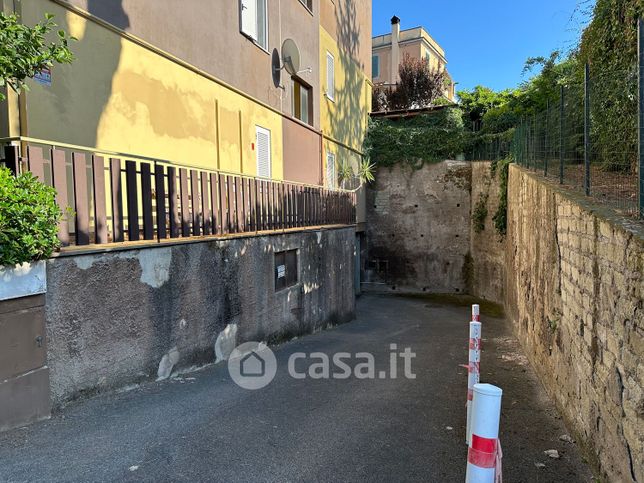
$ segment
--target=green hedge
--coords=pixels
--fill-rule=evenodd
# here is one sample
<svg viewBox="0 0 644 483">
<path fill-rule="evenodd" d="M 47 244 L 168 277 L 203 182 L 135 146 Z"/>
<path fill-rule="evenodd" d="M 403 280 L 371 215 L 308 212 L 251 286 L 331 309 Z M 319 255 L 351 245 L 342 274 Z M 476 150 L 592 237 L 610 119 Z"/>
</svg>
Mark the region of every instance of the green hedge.
<svg viewBox="0 0 644 483">
<path fill-rule="evenodd" d="M 0 168 L 0 265 L 12 265 L 44 259 L 50 256 L 59 245 L 57 234 L 57 225 L 61 217 L 61 212 L 55 202 L 56 190 L 41 183 L 30 173 L 21 174 L 16 177 L 7 168 Z"/>
</svg>

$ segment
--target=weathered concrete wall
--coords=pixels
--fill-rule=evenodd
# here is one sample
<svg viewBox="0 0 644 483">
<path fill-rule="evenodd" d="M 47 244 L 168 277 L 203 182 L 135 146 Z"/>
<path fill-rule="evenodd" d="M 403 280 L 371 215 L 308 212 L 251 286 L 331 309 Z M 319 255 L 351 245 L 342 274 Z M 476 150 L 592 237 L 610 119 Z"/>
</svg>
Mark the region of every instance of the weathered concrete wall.
<svg viewBox="0 0 644 483">
<path fill-rule="evenodd" d="M 586 201 L 563 192 L 520 168 L 511 165 L 508 194 L 507 279 L 506 309 L 531 360 L 546 388 L 589 455 L 596 455 L 596 462 L 609 482 L 644 481 L 644 236 L 641 230 L 627 229 L 609 215 L 587 206 Z"/>
<path fill-rule="evenodd" d="M 461 293 L 466 291 L 469 254 L 471 164 L 466 162 L 447 161 L 436 164 L 427 164 L 421 169 L 413 171 L 397 165 L 392 168 L 381 168 L 377 170 L 375 183 L 367 190 L 367 257 L 362 290 L 408 292 Z"/>
<path fill-rule="evenodd" d="M 480 298 L 502 304 L 504 303 L 505 281 L 505 238 L 499 235 L 495 228 L 493 218 L 499 206 L 499 174 L 491 171 L 491 162 L 472 162 L 472 192 L 471 203 L 473 212 L 470 237 L 471 270 L 469 280 L 469 293 Z M 475 229 L 474 214 L 480 202 L 486 213 L 483 230 L 479 232 Z"/>
<path fill-rule="evenodd" d="M 214 361 L 214 347 L 217 336 L 230 324 L 238 324 L 237 343 L 248 341 L 275 341 L 350 320 L 354 315 L 354 255 L 355 229 L 351 228 L 299 232 L 280 235 L 180 244 L 162 247 L 56 258 L 48 261 L 46 307 L 49 364 L 51 371 L 52 401 L 57 404 L 84 394 L 125 385 L 156 375 L 161 359 L 167 354 L 178 355 L 177 369 Z M 274 251 L 298 249 L 299 284 L 278 292 L 274 288 Z"/>
</svg>

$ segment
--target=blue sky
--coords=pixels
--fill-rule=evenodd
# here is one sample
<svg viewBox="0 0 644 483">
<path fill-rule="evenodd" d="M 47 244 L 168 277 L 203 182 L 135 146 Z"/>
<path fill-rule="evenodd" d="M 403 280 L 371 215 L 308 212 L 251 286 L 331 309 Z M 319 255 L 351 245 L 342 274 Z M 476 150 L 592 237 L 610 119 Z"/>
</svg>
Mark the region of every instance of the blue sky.
<svg viewBox="0 0 644 483">
<path fill-rule="evenodd" d="M 391 28 L 390 19 L 394 14 L 401 18 L 401 29 L 422 25 L 446 51 L 449 71 L 457 84 L 457 90 L 468 88 L 481 84 L 497 90 L 517 86 L 523 80 L 522 71 L 526 58 L 533 56 L 547 55 L 554 50 L 568 50 L 576 45 L 586 17 L 582 12 L 588 9 L 589 0 L 373 0 L 373 36 L 389 32 Z M 576 7 L 581 3 L 581 11 Z"/>
</svg>

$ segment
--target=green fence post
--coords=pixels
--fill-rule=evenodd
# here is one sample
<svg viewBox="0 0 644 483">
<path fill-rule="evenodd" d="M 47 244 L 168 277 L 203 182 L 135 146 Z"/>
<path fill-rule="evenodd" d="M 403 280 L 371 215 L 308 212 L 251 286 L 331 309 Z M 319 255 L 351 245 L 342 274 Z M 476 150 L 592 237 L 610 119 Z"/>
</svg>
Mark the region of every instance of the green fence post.
<svg viewBox="0 0 644 483">
<path fill-rule="evenodd" d="M 590 185 L 591 187 L 590 178 L 590 70 L 589 65 L 587 62 L 585 66 L 584 85 L 584 93 L 585 97 L 584 106 L 584 184 L 585 195 L 590 197 Z"/>
<path fill-rule="evenodd" d="M 564 121 L 565 116 L 564 103 L 565 89 L 562 84 L 560 91 L 560 131 L 559 142 L 560 146 L 559 167 L 559 181 L 562 185 L 564 181 Z"/>
<path fill-rule="evenodd" d="M 548 171 L 548 164 L 550 152 L 550 141 L 549 137 L 550 121 L 550 101 L 551 100 L 547 99 L 546 106 L 546 123 L 544 139 L 544 176 L 547 177 Z"/>
</svg>

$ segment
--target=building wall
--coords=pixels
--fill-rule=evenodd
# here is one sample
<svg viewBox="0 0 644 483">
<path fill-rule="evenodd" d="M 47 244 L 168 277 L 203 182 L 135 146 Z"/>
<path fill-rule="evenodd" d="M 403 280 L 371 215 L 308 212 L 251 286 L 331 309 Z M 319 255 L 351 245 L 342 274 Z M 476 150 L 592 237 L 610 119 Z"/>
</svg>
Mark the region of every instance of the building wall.
<svg viewBox="0 0 644 483">
<path fill-rule="evenodd" d="M 371 0 L 315 1 L 312 13 L 299 2 L 269 2 L 269 47 L 267 53 L 239 32 L 239 2 L 196 0 L 188 9 L 178 0 L 163 0 L 36 0 L 16 4 L 27 24 L 38 22 L 45 11 L 53 13 L 59 25 L 80 40 L 71 45 L 77 60 L 70 66 L 54 66 L 51 87 L 30 82 L 31 91 L 24 96 L 19 131 L 11 120 L 18 117 L 17 102 L 6 103 L 0 116 L 0 127 L 5 135 L 11 134 L 171 161 L 175 163 L 256 175 L 255 129 L 258 125 L 271 131 L 272 177 L 281 180 L 286 172 L 295 181 L 322 183 L 325 170 L 319 142 L 313 142 L 315 131 L 360 154 L 370 102 L 370 72 Z M 311 129 L 291 119 L 290 77 L 282 70 L 280 86 L 273 83 L 271 57 L 286 38 L 294 38 L 300 50 L 302 71 L 298 75 L 312 90 Z M 322 105 L 326 59 L 319 56 L 328 49 L 337 53 L 336 79 L 340 101 L 334 106 Z M 321 35 L 310 35 L 320 31 L 320 8 L 325 12 L 325 24 L 334 37 L 324 37 L 325 49 L 320 48 Z"/>
<path fill-rule="evenodd" d="M 362 147 L 368 124 L 368 115 L 371 109 L 371 0 L 320 0 L 321 7 L 319 37 L 320 56 L 320 125 L 324 137 L 322 162 L 325 184 L 328 171 L 327 153 L 335 154 L 336 174 L 341 163 L 346 163 L 357 173 L 359 164 L 362 159 Z M 326 60 L 327 52 L 331 53 L 335 60 L 335 99 L 331 100 L 326 95 Z M 357 196 L 359 229 L 364 226 L 364 207 L 365 203 L 364 190 Z"/>
<path fill-rule="evenodd" d="M 240 33 L 239 0 L 190 0 L 188 9 L 185 0 L 69 0 L 75 5 L 216 77 L 280 111 L 290 114 L 291 99 L 289 90 L 282 90 L 273 85 L 272 77 L 271 54 L 274 49 L 280 50 L 283 40 L 289 38 L 295 39 L 300 51 L 302 67 L 313 67 L 313 73 L 301 73 L 302 78 L 313 87 L 316 93 L 319 89 L 319 79 L 315 72 L 319 64 L 317 39 L 310 33 L 317 30 L 320 21 L 318 2 L 313 2 L 313 13 L 296 0 L 285 2 L 268 1 L 268 51 L 263 50 Z M 314 112 L 319 111 L 316 104 Z M 320 127 L 316 121 L 313 126 Z"/>
<path fill-rule="evenodd" d="M 352 227 L 260 237 L 250 237 L 55 258 L 47 262 L 46 320 L 52 399 L 54 405 L 85 395 L 138 382 L 155 376 L 163 357 L 171 353 L 177 358 L 175 370 L 215 362 L 215 342 L 224 329 L 234 324 L 238 330 L 233 345 L 248 341 L 277 342 L 351 320 L 354 316 L 354 254 L 355 232 Z M 298 249 L 298 284 L 276 293 L 274 286 L 274 252 Z"/>
<path fill-rule="evenodd" d="M 468 286 L 467 273 L 470 245 L 470 198 L 471 167 L 469 163 L 454 161 L 446 161 L 435 164 L 426 164 L 418 170 L 402 167 L 398 164 L 390 168 L 379 168 L 376 174 L 376 182 L 367 188 L 367 225 L 366 234 L 367 252 L 363 290 L 368 291 L 426 293 L 466 293 Z"/>
<path fill-rule="evenodd" d="M 644 481 L 644 373 L 643 369 L 644 353 L 644 233 L 637 227 L 626 227 L 607 210 L 588 205 L 582 197 L 566 193 L 521 168 L 511 165 L 508 192 L 508 227 L 506 257 L 507 277 L 506 310 L 532 363 L 549 393 L 592 462 L 601 469 L 602 480 L 623 482 Z"/>
<path fill-rule="evenodd" d="M 291 181 L 315 185 L 324 185 L 324 179 L 322 171 L 322 151 L 321 146 L 322 138 L 320 134 L 311 130 L 302 130 L 301 125 L 293 119 L 284 118 L 282 123 L 284 139 L 284 178 Z M 316 153 L 315 157 L 311 153 Z"/>
<path fill-rule="evenodd" d="M 256 124 L 271 131 L 272 163 L 272 177 L 279 179 L 283 177 L 282 116 L 252 99 L 138 44 L 99 24 L 48 0 L 35 0 L 23 4 L 22 14 L 26 23 L 35 23 L 45 10 L 55 14 L 58 24 L 79 39 L 72 47 L 76 58 L 73 64 L 54 67 L 51 88 L 30 81 L 31 90 L 26 95 L 26 134 L 31 137 L 163 159 L 183 164 L 256 175 L 256 155 L 253 149 Z"/>
</svg>

